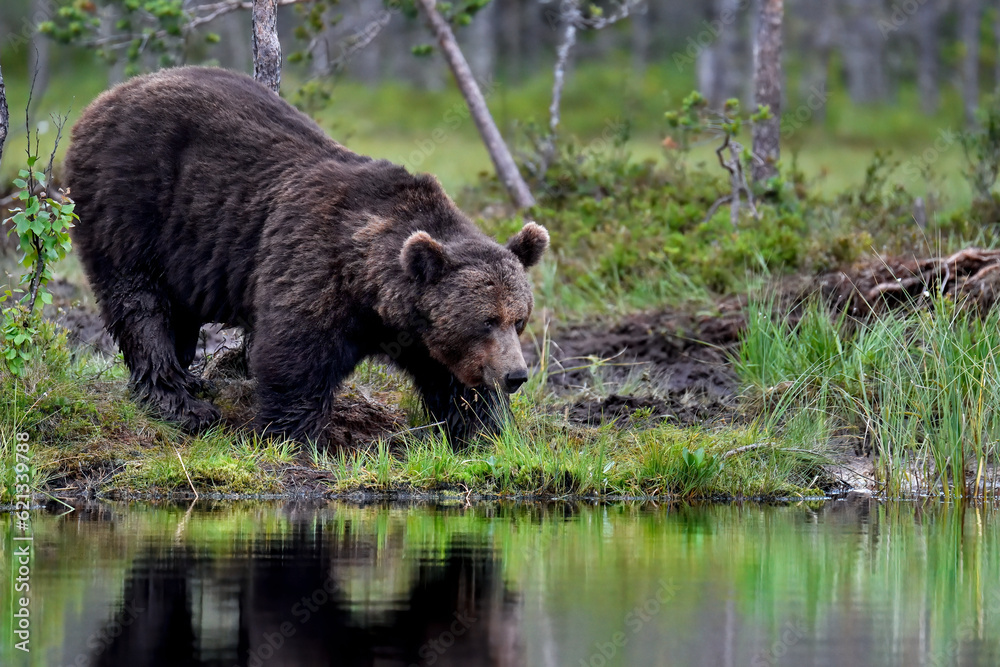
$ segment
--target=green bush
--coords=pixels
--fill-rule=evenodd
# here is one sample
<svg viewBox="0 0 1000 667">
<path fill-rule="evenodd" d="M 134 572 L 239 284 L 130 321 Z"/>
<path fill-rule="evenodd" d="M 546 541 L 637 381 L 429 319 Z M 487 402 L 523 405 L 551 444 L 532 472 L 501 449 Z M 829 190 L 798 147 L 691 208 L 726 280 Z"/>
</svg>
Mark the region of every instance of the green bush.
<svg viewBox="0 0 1000 667">
<path fill-rule="evenodd" d="M 746 291 L 748 274 L 779 276 L 790 273 L 818 273 L 847 267 L 875 251 L 891 255 L 947 253 L 968 244 L 991 245 L 975 207 L 948 212 L 932 190 L 920 198 L 895 182 L 901 165 L 889 152 L 876 151 L 859 186 L 832 197 L 822 196 L 800 176 L 794 163 L 755 198 L 755 212 L 744 202 L 735 228 L 727 205 L 719 199 L 731 192 L 730 174 L 714 163 L 691 166 L 683 141 L 664 140 L 665 159 L 636 161 L 626 152 L 627 125 L 587 144 L 569 137 L 553 147 L 533 127 L 524 128 L 520 164 L 539 203 L 525 215 L 547 226 L 553 241 L 539 288 L 542 304 L 565 311 L 622 310 L 704 299 L 712 292 L 722 295 Z M 469 210 L 496 211 L 506 207 L 506 194 L 494 176 L 484 175 L 480 183 L 464 192 L 461 203 Z M 490 231 L 504 238 L 524 224 L 520 216 L 503 216 L 486 220 Z M 726 125 L 733 136 L 741 130 L 739 122 Z M 925 180 L 933 184 L 934 176 L 926 169 Z M 676 125 L 688 117 L 677 116 Z"/>
</svg>

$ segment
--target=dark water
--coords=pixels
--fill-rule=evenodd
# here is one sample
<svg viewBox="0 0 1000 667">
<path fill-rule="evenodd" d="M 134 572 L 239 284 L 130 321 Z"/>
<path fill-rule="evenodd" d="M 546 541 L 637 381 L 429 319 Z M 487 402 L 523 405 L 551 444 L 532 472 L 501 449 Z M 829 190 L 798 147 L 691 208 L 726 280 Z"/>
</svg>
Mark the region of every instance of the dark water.
<svg viewBox="0 0 1000 667">
<path fill-rule="evenodd" d="M 188 507 L 110 504 L 32 515 L 29 569 L 30 654 L 16 649 L 18 549 L 24 546 L 10 514 L 0 515 L 0 665 L 210 666 L 413 665 L 590 665 L 1000 665 L 1000 549 L 997 516 L 991 509 L 837 502 L 783 506 L 592 506 L 568 504 L 452 506 L 203 504 Z"/>
</svg>

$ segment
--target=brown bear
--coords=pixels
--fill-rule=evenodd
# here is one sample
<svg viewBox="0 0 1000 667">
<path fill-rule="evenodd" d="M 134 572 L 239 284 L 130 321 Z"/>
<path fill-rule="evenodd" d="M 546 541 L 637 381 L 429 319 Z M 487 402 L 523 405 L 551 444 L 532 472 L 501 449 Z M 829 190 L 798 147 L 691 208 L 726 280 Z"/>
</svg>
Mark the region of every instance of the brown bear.
<svg viewBox="0 0 1000 667">
<path fill-rule="evenodd" d="M 243 327 L 249 338 L 249 368 L 257 382 L 258 428 L 295 439 L 322 441 L 336 388 L 368 356 L 385 355 L 411 375 L 431 416 L 443 422 L 454 444 L 484 428 L 495 429 L 507 406 L 507 396 L 528 379 L 518 337 L 532 312 L 533 300 L 525 270 L 538 262 L 549 242 L 545 228 L 530 222 L 502 246 L 483 233 L 457 208 L 432 176 L 409 174 L 403 167 L 355 154 L 326 136 L 316 123 L 246 75 L 215 68 L 182 67 L 132 79 L 100 95 L 76 122 L 66 160 L 67 178 L 80 220 L 72 235 L 108 329 L 121 347 L 134 389 L 162 415 L 196 431 L 219 419 L 217 408 L 197 397 L 202 381 L 189 371 L 202 323 L 216 322 Z"/>
</svg>

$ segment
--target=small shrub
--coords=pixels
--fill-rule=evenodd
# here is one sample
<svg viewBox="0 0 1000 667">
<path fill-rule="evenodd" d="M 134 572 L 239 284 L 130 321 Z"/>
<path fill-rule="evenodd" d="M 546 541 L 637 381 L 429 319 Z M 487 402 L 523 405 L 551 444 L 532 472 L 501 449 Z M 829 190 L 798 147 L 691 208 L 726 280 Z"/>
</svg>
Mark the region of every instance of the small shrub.
<svg viewBox="0 0 1000 667">
<path fill-rule="evenodd" d="M 17 234 L 22 255 L 20 263 L 25 270 L 20 280 L 24 292 L 17 301 L 12 290 L 6 289 L 0 299 L 0 304 L 7 304 L 2 311 L 2 357 L 8 369 L 16 375 L 24 375 L 27 362 L 31 361 L 35 341 L 41 325 L 38 304 L 49 304 L 53 299 L 45 287 L 52 278 L 52 265 L 67 255 L 71 246 L 68 230 L 77 218 L 72 201 L 64 194 L 54 197 L 45 192 L 49 184 L 52 166 L 51 159 L 47 171 L 39 171 L 35 169 L 38 158 L 37 154 L 28 156 L 27 169 L 22 169 L 13 183 L 18 189 L 13 198 L 20 203 L 5 222 L 11 227 L 7 234 Z"/>
</svg>

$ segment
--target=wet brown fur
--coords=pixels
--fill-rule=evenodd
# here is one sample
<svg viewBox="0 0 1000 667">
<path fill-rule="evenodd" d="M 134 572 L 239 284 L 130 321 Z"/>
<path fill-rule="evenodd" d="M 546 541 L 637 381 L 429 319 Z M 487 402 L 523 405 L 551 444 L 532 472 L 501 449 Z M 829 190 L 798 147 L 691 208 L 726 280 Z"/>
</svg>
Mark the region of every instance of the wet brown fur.
<svg viewBox="0 0 1000 667">
<path fill-rule="evenodd" d="M 198 430 L 218 419 L 215 407 L 195 397 L 201 382 L 188 371 L 202 323 L 219 322 L 245 327 L 251 338 L 250 369 L 258 380 L 259 426 L 298 439 L 322 439 L 337 386 L 365 356 L 386 355 L 413 376 L 432 415 L 446 422 L 454 438 L 463 439 L 485 424 L 495 428 L 495 413 L 504 411 L 505 397 L 494 388 L 504 372 L 524 362 L 509 343 L 516 327 L 531 314 L 532 297 L 524 269 L 537 261 L 549 239 L 543 228 L 530 224 L 503 247 L 485 235 L 458 210 L 431 176 L 410 174 L 400 166 L 355 154 L 328 138 L 312 121 L 245 75 L 210 68 L 181 68 L 133 79 L 99 96 L 76 124 L 66 162 L 68 179 L 81 221 L 72 234 L 108 327 L 122 349 L 136 389 L 166 416 Z"/>
</svg>

